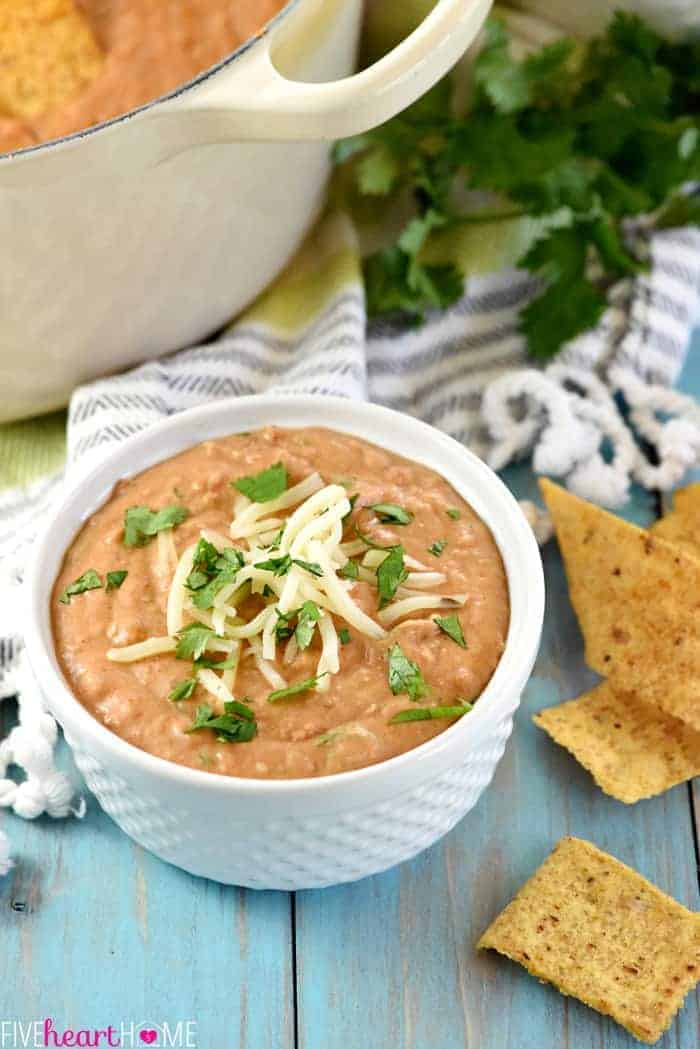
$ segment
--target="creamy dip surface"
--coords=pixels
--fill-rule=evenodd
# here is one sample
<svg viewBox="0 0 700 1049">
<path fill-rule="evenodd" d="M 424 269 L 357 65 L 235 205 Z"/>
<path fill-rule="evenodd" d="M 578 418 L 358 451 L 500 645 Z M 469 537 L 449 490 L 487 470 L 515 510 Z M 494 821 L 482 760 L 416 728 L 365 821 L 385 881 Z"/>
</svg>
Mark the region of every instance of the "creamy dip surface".
<svg viewBox="0 0 700 1049">
<path fill-rule="evenodd" d="M 61 137 L 110 119 L 166 94 L 218 62 L 252 36 L 284 6 L 287 0 L 81 0 L 79 6 L 84 12 L 104 55 L 104 62 L 98 76 L 74 98 L 28 121 L 0 114 L 0 153 Z"/>
<path fill-rule="evenodd" d="M 207 441 L 116 486 L 110 500 L 87 521 L 69 549 L 51 595 L 55 644 L 62 669 L 77 699 L 107 728 L 141 749 L 178 764 L 232 776 L 278 778 L 322 776 L 370 765 L 414 748 L 454 724 L 455 715 L 390 723 L 397 714 L 476 702 L 493 673 L 504 648 L 509 619 L 508 586 L 501 557 L 488 528 L 445 480 L 432 470 L 356 438 L 320 428 L 269 429 Z M 272 686 L 244 641 L 231 692 L 254 715 L 256 735 L 242 742 L 225 742 L 209 727 L 191 730 L 203 703 L 217 716 L 225 706 L 199 683 L 193 663 L 170 652 L 127 663 L 112 662 L 107 651 L 166 634 L 166 606 L 177 560 L 202 534 L 228 537 L 235 507 L 250 506 L 231 483 L 281 463 L 287 471 L 289 488 L 318 471 L 324 485 L 338 485 L 357 500 L 342 524 L 342 540 L 357 567 L 376 546 L 400 550 L 411 579 L 423 578 L 411 564 L 425 566 L 420 571 L 443 574 L 444 582 L 429 587 L 431 594 L 460 596 L 451 606 L 410 612 L 386 628 L 385 637 L 368 637 L 334 613 L 331 618 L 339 638 L 339 672 L 324 675 L 323 685 L 271 702 Z M 125 513 L 136 505 L 156 511 L 174 504 L 187 509 L 187 519 L 138 546 L 125 547 Z M 315 677 L 323 644 L 318 623 L 313 625 L 312 641 L 287 663 L 286 638 L 278 642 L 272 667 L 289 686 Z M 381 621 L 377 585 L 366 568 L 347 570 L 338 577 L 356 605 L 378 625 Z M 239 622 L 247 623 L 276 600 L 276 595 L 243 592 L 235 604 Z M 95 587 L 60 600 L 67 587 L 91 569 L 99 575 Z M 97 588 L 113 572 L 129 573 L 113 589 Z M 174 690 L 196 680 L 187 698 L 171 699 Z M 190 608 L 184 614 L 185 624 L 211 614 Z M 297 569 L 309 586 L 316 585 L 313 567 Z M 228 542 L 241 550 L 260 540 L 232 538 Z M 213 665 L 227 653 L 209 651 L 204 654 Z M 278 554 L 274 545 L 260 554 L 264 562 Z M 410 520 L 406 525 L 395 522 L 398 506 Z M 369 508 L 376 504 L 389 505 L 388 513 Z M 288 520 L 293 507 L 273 517 Z M 440 616 L 449 633 L 434 621 Z M 275 585 L 286 580 L 270 576 Z"/>
</svg>

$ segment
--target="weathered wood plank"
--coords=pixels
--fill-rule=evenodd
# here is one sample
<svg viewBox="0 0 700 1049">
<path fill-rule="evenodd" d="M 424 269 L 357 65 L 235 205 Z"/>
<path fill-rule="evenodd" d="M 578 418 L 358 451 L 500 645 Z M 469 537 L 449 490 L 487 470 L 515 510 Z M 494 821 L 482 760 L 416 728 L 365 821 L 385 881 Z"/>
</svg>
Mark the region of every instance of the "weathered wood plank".
<svg viewBox="0 0 700 1049">
<path fill-rule="evenodd" d="M 104 1028 L 108 1024 L 169 1025 L 172 1032 L 179 1021 L 194 1021 L 197 1049 L 285 1049 L 294 1043 L 293 993 L 290 896 L 282 893 L 258 893 L 226 887 L 193 877 L 163 863 L 131 842 L 89 797 L 89 810 L 84 822 L 40 820 L 30 824 L 8 816 L 4 823 L 19 864 L 0 884 L 0 1019 L 55 1019 L 57 1028 Z M 63 746 L 62 762 L 70 762 Z"/>
<path fill-rule="evenodd" d="M 700 399 L 700 327 L 695 333 L 692 341 L 686 364 L 679 383 L 679 389 Z M 696 777 L 689 788 L 695 824 L 696 857 L 698 864 L 698 878 L 700 882 L 700 819 L 700 777 Z M 688 481 L 700 481 L 700 467 L 688 475 Z M 672 500 L 667 497 L 664 501 L 667 506 Z"/>
<path fill-rule="evenodd" d="M 427 854 L 393 872 L 351 886 L 297 895 L 297 940 L 300 1049 L 345 1049 L 349 1046 L 371 1045 L 373 1049 L 590 1049 L 627 1049 L 632 1039 L 614 1024 L 529 977 L 521 968 L 491 954 L 477 954 L 473 945 L 481 932 L 562 835 L 572 833 L 591 840 L 633 866 L 689 907 L 699 907 L 688 793 L 683 785 L 663 796 L 628 808 L 602 794 L 585 771 L 530 722 L 537 709 L 576 695 L 596 679 L 583 665 L 579 632 L 568 599 L 561 562 L 554 543 L 544 553 L 549 605 L 541 653 L 516 720 L 515 732 L 493 782 L 476 807 L 446 839 Z M 658 1044 L 666 1049 L 696 1049 L 699 1026 L 698 996 L 694 996 L 671 1032 Z M 533 495 L 533 482 L 525 468 L 508 472 L 508 481 L 520 496 Z M 631 516 L 642 522 L 653 515 L 653 499 L 637 493 Z"/>
</svg>

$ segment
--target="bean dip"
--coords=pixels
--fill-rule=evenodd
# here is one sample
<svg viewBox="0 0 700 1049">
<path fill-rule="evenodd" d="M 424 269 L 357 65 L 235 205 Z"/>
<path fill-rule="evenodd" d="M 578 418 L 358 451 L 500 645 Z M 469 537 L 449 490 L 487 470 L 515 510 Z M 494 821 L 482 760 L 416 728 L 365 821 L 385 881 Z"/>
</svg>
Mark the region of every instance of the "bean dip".
<svg viewBox="0 0 700 1049">
<path fill-rule="evenodd" d="M 109 729 L 136 747 L 178 764 L 232 776 L 272 778 L 319 777 L 371 765 L 414 748 L 466 717 L 491 677 L 504 648 L 509 619 L 508 585 L 500 554 L 488 528 L 452 487 L 433 470 L 354 437 L 319 428 L 270 428 L 205 442 L 118 484 L 108 501 L 87 521 L 69 548 L 52 592 L 54 642 L 65 677 L 80 703 Z"/>
</svg>

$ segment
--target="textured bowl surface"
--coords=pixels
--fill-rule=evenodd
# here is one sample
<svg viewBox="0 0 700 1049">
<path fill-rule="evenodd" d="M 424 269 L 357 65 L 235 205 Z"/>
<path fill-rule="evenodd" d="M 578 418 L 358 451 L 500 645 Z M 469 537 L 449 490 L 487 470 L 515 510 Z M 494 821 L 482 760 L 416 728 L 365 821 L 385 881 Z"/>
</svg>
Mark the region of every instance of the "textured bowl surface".
<svg viewBox="0 0 700 1049">
<path fill-rule="evenodd" d="M 161 858 L 195 874 L 238 885 L 289 890 L 330 885 L 374 874 L 413 856 L 441 837 L 473 806 L 492 777 L 512 728 L 512 720 L 537 652 L 544 609 L 544 586 L 539 552 L 530 529 L 512 496 L 490 469 L 458 443 L 419 421 L 377 406 L 321 396 L 253 396 L 184 412 L 127 441 L 86 473 L 69 489 L 38 542 L 30 580 L 30 611 L 26 634 L 29 658 L 49 706 L 63 726 L 81 772 L 105 811 L 135 840 Z M 473 712 L 424 745 L 383 763 L 329 777 L 284 781 L 231 778 L 178 766 L 144 753 L 110 733 L 75 700 L 61 673 L 53 650 L 48 598 L 64 552 L 84 520 L 108 497 L 114 483 L 205 439 L 272 424 L 290 426 L 319 425 L 351 433 L 431 467 L 444 476 L 489 525 L 501 552 L 508 577 L 511 613 L 507 644 L 500 662 Z"/>
</svg>

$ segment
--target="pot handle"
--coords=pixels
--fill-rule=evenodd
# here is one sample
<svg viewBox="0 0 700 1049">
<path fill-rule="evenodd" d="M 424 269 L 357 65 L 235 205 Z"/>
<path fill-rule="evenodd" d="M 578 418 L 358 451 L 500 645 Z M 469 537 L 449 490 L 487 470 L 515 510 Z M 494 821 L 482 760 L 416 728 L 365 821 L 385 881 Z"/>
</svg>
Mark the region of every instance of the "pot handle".
<svg viewBox="0 0 700 1049">
<path fill-rule="evenodd" d="M 273 53 L 280 33 L 273 26 L 260 40 L 262 47 L 252 47 L 245 79 L 245 95 L 234 94 L 225 77 L 214 77 L 201 91 L 179 101 L 178 107 L 212 120 L 213 141 L 238 140 L 272 141 L 332 140 L 357 134 L 379 125 L 407 107 L 434 85 L 460 58 L 477 35 L 491 7 L 492 0 L 440 0 L 419 26 L 389 53 L 363 71 L 339 80 L 322 83 L 302 82 L 288 79 L 274 66 Z"/>
</svg>

